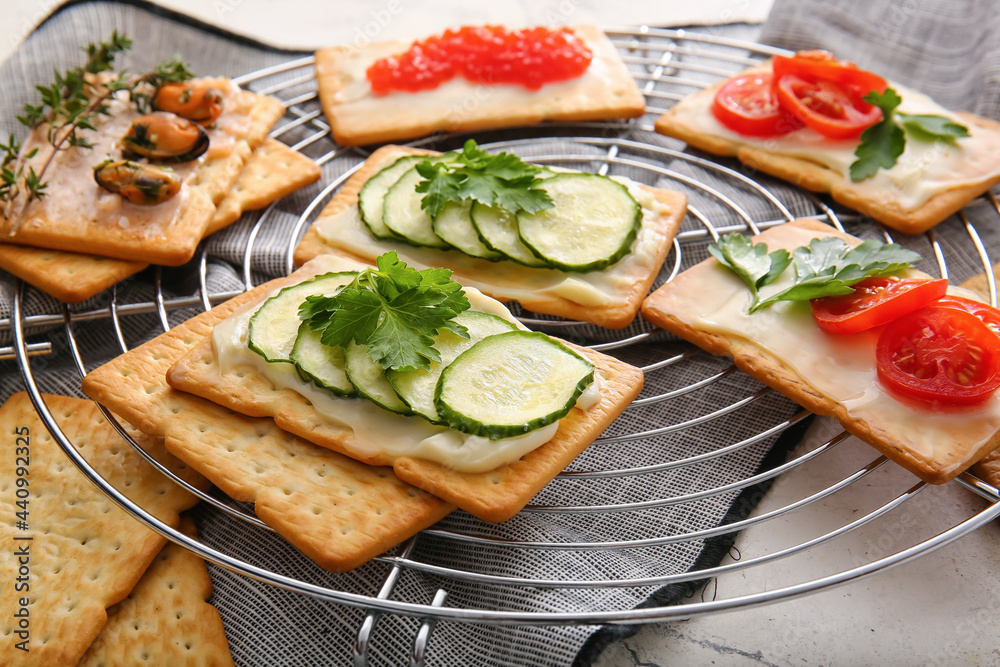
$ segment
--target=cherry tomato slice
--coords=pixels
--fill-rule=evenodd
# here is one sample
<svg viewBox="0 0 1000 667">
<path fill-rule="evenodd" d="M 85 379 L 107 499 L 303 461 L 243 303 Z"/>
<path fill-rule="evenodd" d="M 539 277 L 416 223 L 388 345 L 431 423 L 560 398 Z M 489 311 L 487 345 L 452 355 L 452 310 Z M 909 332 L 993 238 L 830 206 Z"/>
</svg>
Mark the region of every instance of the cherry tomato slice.
<svg viewBox="0 0 1000 667">
<path fill-rule="evenodd" d="M 853 63 L 836 59 L 828 51 L 800 51 L 794 57 L 775 56 L 773 60 L 773 71 L 776 82 L 787 74 L 793 74 L 807 81 L 814 82 L 821 80 L 832 82 L 847 90 L 857 91 L 859 98 L 874 90 L 882 94 L 888 86 L 887 81 L 876 74 L 860 69 Z"/>
<path fill-rule="evenodd" d="M 717 120 L 730 130 L 744 135 L 758 137 L 771 137 L 783 135 L 802 127 L 802 123 L 789 113 L 781 108 L 773 93 L 772 78 L 770 73 L 738 75 L 724 83 L 715 96 L 712 111 Z"/>
<path fill-rule="evenodd" d="M 876 348 L 877 375 L 886 388 L 900 396 L 931 405 L 965 406 L 978 404 L 987 400 L 1000 385 L 1000 339 L 976 316 L 958 308 L 933 304 L 888 323 L 878 338 Z"/>
<path fill-rule="evenodd" d="M 857 138 L 863 131 L 881 120 L 882 114 L 880 109 L 861 100 L 856 90 L 852 91 L 826 80 L 810 81 L 794 74 L 786 74 L 779 79 L 777 85 L 777 97 L 781 106 L 792 114 L 808 127 L 828 138 L 838 140 Z"/>
<path fill-rule="evenodd" d="M 884 324 L 916 310 L 945 295 L 948 285 L 948 280 L 906 279 L 895 277 L 874 277 L 861 281 L 853 286 L 855 290 L 852 294 L 814 299 L 811 302 L 814 317 L 821 328 L 832 334 L 853 334 Z"/>
<path fill-rule="evenodd" d="M 982 321 L 995 333 L 1000 337 L 1000 310 L 984 303 L 970 299 L 962 297 L 950 295 L 945 295 L 935 303 L 939 305 L 959 308 L 976 316 Z"/>
</svg>

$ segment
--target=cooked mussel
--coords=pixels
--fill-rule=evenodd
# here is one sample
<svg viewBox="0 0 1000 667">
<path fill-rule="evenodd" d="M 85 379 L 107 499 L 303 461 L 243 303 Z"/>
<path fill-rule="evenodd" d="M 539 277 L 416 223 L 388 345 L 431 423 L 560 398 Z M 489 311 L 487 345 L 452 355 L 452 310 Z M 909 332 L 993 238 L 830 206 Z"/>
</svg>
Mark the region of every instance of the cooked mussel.
<svg viewBox="0 0 1000 667">
<path fill-rule="evenodd" d="M 117 193 L 131 202 L 140 205 L 155 205 L 168 201 L 180 191 L 181 183 L 173 172 L 158 166 L 139 163 L 127 160 L 107 160 L 94 168 L 94 178 L 99 186 L 111 192 Z"/>
<path fill-rule="evenodd" d="M 207 151 L 209 144 L 209 138 L 203 127 L 191 121 L 168 112 L 156 112 L 135 118 L 121 142 L 129 153 L 158 161 L 184 162 L 196 159 Z"/>
<path fill-rule="evenodd" d="M 152 100 L 152 107 L 156 110 L 170 112 L 187 119 L 206 125 L 213 124 L 221 114 L 223 109 L 223 94 L 217 89 L 209 86 L 190 83 L 178 83 L 174 84 L 166 84 L 157 89 Z"/>
</svg>

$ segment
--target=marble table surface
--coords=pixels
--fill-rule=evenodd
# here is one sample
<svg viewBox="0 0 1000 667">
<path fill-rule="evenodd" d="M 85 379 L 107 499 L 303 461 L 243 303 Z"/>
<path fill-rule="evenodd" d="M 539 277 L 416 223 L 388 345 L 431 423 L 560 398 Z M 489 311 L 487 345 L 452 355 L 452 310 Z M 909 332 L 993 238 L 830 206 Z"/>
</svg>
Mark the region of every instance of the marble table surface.
<svg viewBox="0 0 1000 667">
<path fill-rule="evenodd" d="M 797 599 L 672 622 L 644 626 L 635 636 L 611 644 L 598 659 L 597 667 L 675 665 L 959 665 L 1000 664 L 1000 525 L 995 521 L 955 543 L 899 567 Z M 423 35 L 450 24 L 493 21 L 509 24 L 592 22 L 607 25 L 643 24 L 664 26 L 763 21 L 771 0 L 704 0 L 694 3 L 678 0 L 601 3 L 594 0 L 545 0 L 484 4 L 453 1 L 421 2 L 426 11 L 406 12 L 407 21 L 392 20 L 399 9 L 418 0 L 379 0 L 367 3 L 320 0 L 284 0 L 278 13 L 273 0 L 159 0 L 162 5 L 274 45 L 304 49 L 354 39 L 361 31 L 376 32 L 381 39 Z M 722 576 L 690 601 L 697 602 L 717 596 L 727 598 L 779 588 L 872 561 L 888 546 L 908 543 L 923 530 L 924 510 L 948 526 L 982 509 L 986 502 L 954 484 L 926 490 L 914 505 L 891 523 L 875 523 L 809 555 L 772 568 L 750 568 Z M 781 477 L 756 512 L 763 512 L 808 494 L 822 479 L 858 469 L 874 457 L 870 448 L 850 438 L 819 466 L 803 466 Z M 794 544 L 815 535 L 816 512 L 772 521 L 741 533 L 731 556 L 766 552 L 777 544 Z M 850 520 L 856 509 L 884 502 L 885 488 L 907 482 L 892 478 L 906 473 L 893 469 L 854 485 L 848 502 L 834 495 L 815 509 L 834 526 Z M 57 5 L 52 1 L 0 0 L 0 15 L 5 17 L 0 35 L 0 61 Z M 810 447 L 835 433 L 836 425 L 820 419 L 802 446 Z"/>
</svg>

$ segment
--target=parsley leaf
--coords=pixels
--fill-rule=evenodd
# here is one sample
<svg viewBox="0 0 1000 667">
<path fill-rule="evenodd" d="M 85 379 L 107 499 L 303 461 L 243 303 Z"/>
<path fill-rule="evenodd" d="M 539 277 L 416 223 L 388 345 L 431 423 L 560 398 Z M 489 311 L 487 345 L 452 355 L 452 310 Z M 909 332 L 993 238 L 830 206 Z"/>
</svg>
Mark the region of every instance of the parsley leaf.
<svg viewBox="0 0 1000 667">
<path fill-rule="evenodd" d="M 882 109 L 882 120 L 865 130 L 860 137 L 860 143 L 855 152 L 858 159 L 851 164 L 849 169 L 852 182 L 860 182 L 872 176 L 881 168 L 891 169 L 905 150 L 906 134 L 916 139 L 954 144 L 956 139 L 969 136 L 968 128 L 946 117 L 929 114 L 913 114 L 897 113 L 896 109 L 902 101 L 899 95 L 891 88 L 887 88 L 883 94 L 871 90 L 863 100 Z"/>
<path fill-rule="evenodd" d="M 849 294 L 853 292 L 852 285 L 868 277 L 889 275 L 901 271 L 920 259 L 919 255 L 896 244 L 885 244 L 872 240 L 867 240 L 853 249 L 840 237 L 829 236 L 813 239 L 807 247 L 798 247 L 792 254 L 796 282 L 785 290 L 752 305 L 749 312 L 754 312 L 779 301 L 801 301 L 824 297 Z"/>
<path fill-rule="evenodd" d="M 433 336 L 442 330 L 448 330 L 464 338 L 469 338 L 466 328 L 454 321 L 454 317 L 470 307 L 460 284 L 451 280 L 451 271 L 447 269 L 426 269 L 418 272 L 401 261 L 393 250 L 377 258 L 376 267 L 362 270 L 355 279 L 332 296 L 318 295 L 308 297 L 299 309 L 299 316 L 314 331 L 322 331 L 321 340 L 325 345 L 346 347 L 352 341 L 368 347 L 369 355 L 385 369 L 428 369 L 431 361 L 440 361 L 440 355 L 433 345 Z"/>
<path fill-rule="evenodd" d="M 542 170 L 538 167 L 524 162 L 514 154 L 502 152 L 494 156 L 479 148 L 474 140 L 469 139 L 461 152 L 442 160 L 424 160 L 415 167 L 424 179 L 417 184 L 416 191 L 425 194 L 421 201 L 421 208 L 432 217 L 436 216 L 447 203 L 473 200 L 489 206 L 498 206 L 513 214 L 522 210 L 534 213 L 550 208 L 554 205 L 549 195 L 539 186 L 542 180 L 538 175 Z"/>
<path fill-rule="evenodd" d="M 789 254 L 784 248 L 769 253 L 765 243 L 754 244 L 745 236 L 733 232 L 720 238 L 718 243 L 709 246 L 708 251 L 725 266 L 737 274 L 751 290 L 753 297 L 752 310 L 756 308 L 759 298 L 759 289 L 775 280 L 787 267 L 792 260 Z"/>
</svg>

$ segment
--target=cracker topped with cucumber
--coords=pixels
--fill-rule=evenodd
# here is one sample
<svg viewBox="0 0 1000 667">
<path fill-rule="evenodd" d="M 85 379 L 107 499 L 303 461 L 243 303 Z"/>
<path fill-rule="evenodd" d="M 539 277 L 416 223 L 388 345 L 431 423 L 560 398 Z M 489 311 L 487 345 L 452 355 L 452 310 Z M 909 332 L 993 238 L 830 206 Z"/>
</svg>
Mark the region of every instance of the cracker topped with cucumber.
<svg viewBox="0 0 1000 667">
<path fill-rule="evenodd" d="M 391 465 L 399 478 L 491 522 L 509 519 L 607 427 L 642 389 L 642 371 L 612 358 L 527 329 L 498 302 L 454 281 L 449 269 L 414 269 L 389 252 L 370 266 L 336 256 L 319 257 L 295 273 L 241 297 L 240 309 L 215 324 L 213 334 L 178 361 L 167 375 L 170 385 L 249 415 L 273 417 L 278 426 L 315 443 L 373 465 Z"/>
<path fill-rule="evenodd" d="M 374 152 L 336 194 L 295 250 L 297 264 L 331 251 L 370 261 L 390 250 L 414 268 L 449 267 L 458 280 L 502 301 L 517 301 L 533 312 L 562 316 L 617 329 L 630 325 L 656 276 L 687 209 L 683 194 L 634 182 L 626 178 L 540 167 L 508 153 L 488 153 L 469 139 L 462 150 L 441 154 L 398 146 L 386 146 Z"/>
</svg>

